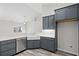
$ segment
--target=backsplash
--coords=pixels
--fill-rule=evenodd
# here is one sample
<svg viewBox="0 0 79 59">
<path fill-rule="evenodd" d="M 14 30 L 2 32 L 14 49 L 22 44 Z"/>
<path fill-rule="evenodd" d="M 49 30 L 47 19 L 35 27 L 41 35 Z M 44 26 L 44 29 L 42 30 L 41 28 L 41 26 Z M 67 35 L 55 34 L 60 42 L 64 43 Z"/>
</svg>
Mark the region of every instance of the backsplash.
<svg viewBox="0 0 79 59">
<path fill-rule="evenodd" d="M 39 35 L 44 36 L 55 38 L 55 30 L 42 30 L 42 33 Z"/>
</svg>

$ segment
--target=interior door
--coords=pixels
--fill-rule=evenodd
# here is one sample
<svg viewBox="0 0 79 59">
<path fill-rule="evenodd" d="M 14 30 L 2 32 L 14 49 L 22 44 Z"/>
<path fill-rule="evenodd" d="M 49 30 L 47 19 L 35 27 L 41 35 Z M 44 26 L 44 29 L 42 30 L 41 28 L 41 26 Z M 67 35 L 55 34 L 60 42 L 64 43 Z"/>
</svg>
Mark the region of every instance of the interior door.
<svg viewBox="0 0 79 59">
<path fill-rule="evenodd" d="M 59 22 L 58 25 L 58 30 L 57 28 L 58 32 L 58 49 L 66 52 L 74 54 L 78 54 L 78 21 L 72 21 L 70 22 Z"/>
</svg>

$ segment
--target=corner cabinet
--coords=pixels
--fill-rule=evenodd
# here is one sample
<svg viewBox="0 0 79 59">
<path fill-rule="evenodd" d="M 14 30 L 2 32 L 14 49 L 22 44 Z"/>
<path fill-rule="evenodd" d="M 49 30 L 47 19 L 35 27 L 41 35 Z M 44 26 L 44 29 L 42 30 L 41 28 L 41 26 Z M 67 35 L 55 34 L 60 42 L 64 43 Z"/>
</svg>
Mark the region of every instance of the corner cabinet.
<svg viewBox="0 0 79 59">
<path fill-rule="evenodd" d="M 66 20 L 74 20 L 79 18 L 79 10 L 78 12 L 79 8 L 79 4 L 74 4 L 76 5 L 71 5 L 63 8 L 57 9 L 55 11 L 55 21 Z"/>
<path fill-rule="evenodd" d="M 51 16 L 47 16 L 43 17 L 43 29 L 54 29 L 54 15 L 49 15 Z"/>
<path fill-rule="evenodd" d="M 17 40 L 13 39 L 12 40 L 0 41 L 0 56 L 10 56 L 16 54 L 16 42 L 15 41 Z"/>
<path fill-rule="evenodd" d="M 41 48 L 54 52 L 56 51 L 56 45 L 55 38 L 44 37 L 40 37 L 41 39 L 40 38 L 41 43 L 40 41 L 41 45 Z"/>
</svg>

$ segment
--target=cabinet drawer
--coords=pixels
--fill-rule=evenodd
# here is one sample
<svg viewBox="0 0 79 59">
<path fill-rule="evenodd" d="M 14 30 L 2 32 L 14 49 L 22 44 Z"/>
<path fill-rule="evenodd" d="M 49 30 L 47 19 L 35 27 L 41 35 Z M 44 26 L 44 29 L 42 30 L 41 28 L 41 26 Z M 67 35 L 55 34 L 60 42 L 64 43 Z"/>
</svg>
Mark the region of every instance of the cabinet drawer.
<svg viewBox="0 0 79 59">
<path fill-rule="evenodd" d="M 10 56 L 15 54 L 15 49 L 13 49 L 8 51 L 2 52 L 0 54 L 2 56 Z"/>
<path fill-rule="evenodd" d="M 1 53 L 3 51 L 5 51 L 15 48 L 15 43 L 11 43 L 11 44 L 2 45 L 1 44 L 0 49 Z"/>
<path fill-rule="evenodd" d="M 0 44 L 6 44 L 11 43 L 15 43 L 15 39 L 13 39 L 11 40 L 1 41 Z"/>
</svg>

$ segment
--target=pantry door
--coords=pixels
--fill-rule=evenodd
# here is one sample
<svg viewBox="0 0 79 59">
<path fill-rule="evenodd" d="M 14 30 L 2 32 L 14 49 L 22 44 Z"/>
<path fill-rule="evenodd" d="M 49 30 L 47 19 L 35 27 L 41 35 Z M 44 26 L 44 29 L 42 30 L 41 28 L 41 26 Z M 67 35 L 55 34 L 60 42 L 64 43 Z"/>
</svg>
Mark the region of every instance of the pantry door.
<svg viewBox="0 0 79 59">
<path fill-rule="evenodd" d="M 57 30 L 58 34 L 57 33 L 58 39 L 58 50 L 60 50 L 70 53 L 78 55 L 78 21 L 67 21 L 63 22 L 58 22 L 58 26 Z"/>
</svg>

